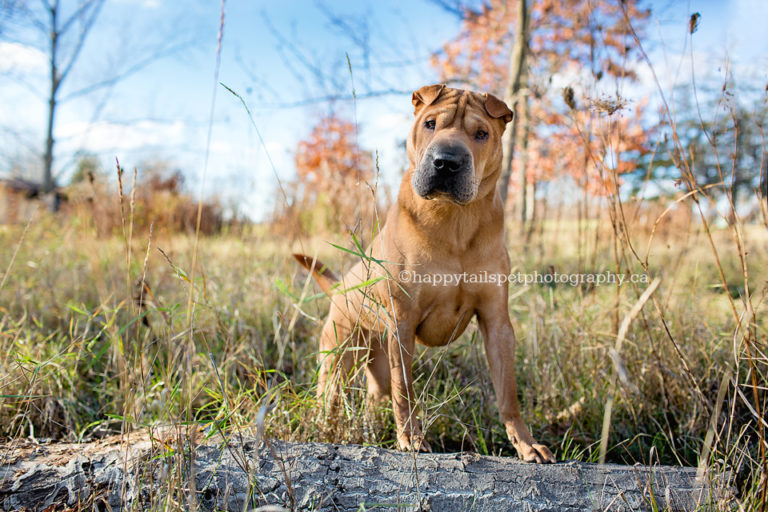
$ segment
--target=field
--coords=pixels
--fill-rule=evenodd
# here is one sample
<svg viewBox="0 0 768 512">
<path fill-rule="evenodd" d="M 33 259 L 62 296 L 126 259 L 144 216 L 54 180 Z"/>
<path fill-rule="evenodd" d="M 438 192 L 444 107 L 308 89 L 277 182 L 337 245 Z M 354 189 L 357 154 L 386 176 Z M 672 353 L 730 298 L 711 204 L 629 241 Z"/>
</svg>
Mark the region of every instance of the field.
<svg viewBox="0 0 768 512">
<path fill-rule="evenodd" d="M 430 155 L 428 132 L 462 126 L 473 156 L 466 180 L 493 177 L 507 213 L 506 241 L 513 267 L 508 306 L 517 336 L 516 375 L 522 416 L 537 440 L 550 447 L 559 460 L 696 467 L 724 488 L 716 509 L 768 511 L 768 228 L 768 102 L 761 5 L 643 1 L 510 2 L 506 0 L 399 2 L 218 3 L 4 1 L 0 5 L 0 103 L 8 113 L 0 128 L 0 450 L 29 441 L 90 442 L 128 433 L 185 432 L 174 442 L 162 441 L 156 453 L 173 467 L 147 508 L 177 510 L 197 507 L 185 458 L 200 439 L 248 433 L 263 439 L 398 446 L 391 404 L 369 407 L 361 367 L 342 377 L 346 387 L 339 412 L 330 415 L 317 397 L 319 336 L 330 301 L 290 254 L 316 255 L 336 271 L 357 263 L 396 194 L 398 177 L 421 165 L 414 154 Z M 474 319 L 460 339 L 443 348 L 418 349 L 414 371 L 417 410 L 433 451 L 515 456 L 499 416 L 482 342 Z M 418 117 L 454 92 L 439 85 L 475 91 L 475 117 Z"/>
<path fill-rule="evenodd" d="M 0 401 L 0 436 L 77 441 L 161 425 L 202 423 L 209 435 L 247 430 L 282 439 L 396 446 L 391 410 L 366 411 L 361 377 L 352 376 L 341 415 L 325 418 L 315 396 L 319 331 L 329 303 L 292 260 L 290 251 L 315 252 L 335 269 L 355 258 L 328 243 L 355 249 L 348 235 L 334 233 L 291 239 L 272 235 L 266 225 L 247 226 L 209 238 L 138 231 L 99 238 L 87 216 L 65 221 L 40 211 L 28 226 L 2 227 L 0 234 Z M 510 309 L 518 337 L 517 366 L 522 412 L 537 439 L 551 447 L 559 459 L 598 461 L 607 402 L 611 402 L 606 460 L 625 463 L 727 466 L 746 506 L 759 504 L 759 467 L 765 463 L 755 407 L 765 409 L 766 325 L 762 312 L 768 277 L 768 237 L 762 225 L 715 228 L 678 208 L 660 222 L 649 245 L 651 226 L 646 209 L 626 206 L 628 243 L 614 245 L 611 222 L 606 213 L 578 225 L 569 211 L 543 221 L 526 245 L 513 225 L 507 230 L 513 273 L 603 274 L 609 272 L 627 275 L 624 285 L 516 284 L 510 287 Z M 442 349 L 420 350 L 415 370 L 419 409 L 432 449 L 514 456 L 498 416 L 483 350 L 473 323 L 460 340 Z M 621 348 L 616 341 L 619 327 L 651 280 L 661 279 L 657 290 L 630 324 Z M 740 255 L 747 257 L 748 276 L 742 270 Z"/>
</svg>

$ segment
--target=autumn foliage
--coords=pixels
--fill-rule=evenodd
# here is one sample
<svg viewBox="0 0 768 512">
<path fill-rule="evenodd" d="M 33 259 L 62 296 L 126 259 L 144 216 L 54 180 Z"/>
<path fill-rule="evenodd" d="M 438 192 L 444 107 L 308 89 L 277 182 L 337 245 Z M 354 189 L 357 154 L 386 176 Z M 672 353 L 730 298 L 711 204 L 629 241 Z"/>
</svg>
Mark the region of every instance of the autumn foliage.
<svg viewBox="0 0 768 512">
<path fill-rule="evenodd" d="M 525 140 L 525 158 L 513 159 L 514 175 L 520 175 L 524 166 L 528 184 L 540 184 L 562 180 L 573 185 L 580 197 L 608 195 L 622 183 L 620 175 L 637 171 L 643 163 L 642 156 L 649 152 L 646 131 L 642 125 L 642 104 L 621 98 L 621 85 L 636 79 L 637 58 L 625 14 L 640 32 L 650 12 L 638 6 L 638 1 L 612 2 L 542 0 L 531 3 L 525 81 L 517 98 L 506 100 L 514 102 L 524 97 L 528 108 L 527 125 L 516 134 Z M 372 155 L 357 145 L 357 124 L 336 111 L 318 120 L 308 135 L 297 144 L 295 156 L 296 179 L 282 185 L 272 218 L 272 229 L 291 234 L 355 230 L 361 225 L 372 226 L 376 211 L 371 183 L 374 177 Z M 489 0 L 477 8 L 464 8 L 460 32 L 432 56 L 432 64 L 439 72 L 442 81 L 459 87 L 485 91 L 504 98 L 509 78 L 510 59 L 518 11 L 514 3 L 506 0 Z M 518 195 L 517 180 L 511 179 L 510 196 Z M 568 102 L 562 98 L 564 87 L 574 92 Z"/>
<path fill-rule="evenodd" d="M 642 105 L 627 103 L 620 94 L 622 84 L 636 79 L 634 46 L 619 2 L 567 1 L 542 0 L 530 3 L 530 33 L 526 73 L 527 80 L 520 95 L 527 95 L 530 105 L 526 174 L 530 183 L 569 179 L 584 192 L 600 195 L 609 193 L 621 182 L 617 175 L 637 170 L 639 156 L 649 150 L 641 127 Z M 460 33 L 433 55 L 432 62 L 444 80 L 491 92 L 503 97 L 509 76 L 509 63 L 517 13 L 513 3 L 503 0 L 489 0 L 478 9 L 465 11 Z M 641 28 L 650 11 L 639 7 L 636 1 L 621 2 L 634 25 Z M 569 105 L 561 96 L 566 86 L 574 93 Z M 521 173 L 521 159 L 515 159 L 515 174 Z M 509 194 L 517 193 L 514 179 Z"/>
<path fill-rule="evenodd" d="M 357 230 L 361 224 L 368 226 L 372 223 L 375 211 L 375 202 L 371 183 L 374 177 L 373 159 L 371 152 L 360 149 L 357 143 L 357 128 L 355 123 L 334 113 L 320 119 L 306 138 L 298 143 L 295 157 L 296 179 L 284 186 L 285 200 L 277 202 L 273 226 L 293 233 L 317 232 L 327 229 L 334 231 Z"/>
</svg>

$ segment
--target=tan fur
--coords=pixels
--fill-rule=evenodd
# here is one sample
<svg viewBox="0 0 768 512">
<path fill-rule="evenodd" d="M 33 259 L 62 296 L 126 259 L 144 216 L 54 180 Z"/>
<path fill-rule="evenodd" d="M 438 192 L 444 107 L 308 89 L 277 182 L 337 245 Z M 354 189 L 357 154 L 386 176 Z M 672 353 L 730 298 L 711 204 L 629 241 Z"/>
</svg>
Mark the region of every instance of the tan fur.
<svg viewBox="0 0 768 512">
<path fill-rule="evenodd" d="M 365 346 L 367 391 L 372 403 L 392 397 L 400 449 L 428 449 L 415 416 L 412 365 L 416 341 L 428 346 L 444 346 L 460 336 L 473 316 L 477 316 L 501 416 L 508 435 L 523 461 L 555 462 L 553 455 L 545 446 L 536 443 L 520 416 L 514 368 L 515 338 L 508 310 L 508 285 L 489 283 L 462 283 L 453 287 L 410 282 L 399 279 L 402 271 L 421 274 L 510 274 L 510 263 L 504 240 L 503 204 L 496 186 L 501 170 L 502 153 L 501 136 L 513 114 L 502 101 L 492 96 L 434 85 L 414 91 L 415 120 L 408 139 L 407 150 L 410 165 L 400 187 L 397 203 L 389 210 L 383 229 L 372 242 L 371 255 L 382 264 L 360 261 L 342 279 L 341 289 L 349 289 L 376 276 L 390 276 L 373 284 L 367 295 L 358 290 L 343 294 L 331 294 L 332 306 L 320 339 L 321 363 L 318 392 L 331 410 L 336 397 L 340 369 L 350 369 L 361 350 L 343 350 L 352 346 Z M 444 191 L 431 192 L 424 197 L 414 191 L 414 173 L 430 173 L 431 157 L 447 146 L 465 148 L 471 153 L 471 174 L 462 175 L 455 197 Z M 306 256 L 296 255 L 299 262 L 320 276 L 322 289 L 330 291 L 325 265 Z M 435 120 L 434 130 L 425 128 L 426 120 Z M 486 140 L 479 140 L 479 129 L 488 133 Z M 377 312 L 371 298 L 381 307 Z M 463 202 L 471 192 L 471 200 Z"/>
</svg>

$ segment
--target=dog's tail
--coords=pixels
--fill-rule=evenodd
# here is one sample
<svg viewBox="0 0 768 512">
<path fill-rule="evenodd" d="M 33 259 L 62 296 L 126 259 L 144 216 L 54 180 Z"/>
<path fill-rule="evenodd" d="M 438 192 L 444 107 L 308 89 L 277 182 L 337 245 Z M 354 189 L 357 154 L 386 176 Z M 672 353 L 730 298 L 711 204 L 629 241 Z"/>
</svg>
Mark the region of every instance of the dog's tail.
<svg viewBox="0 0 768 512">
<path fill-rule="evenodd" d="M 324 293 L 330 296 L 333 288 L 339 281 L 338 277 L 323 263 L 315 258 L 306 255 L 294 253 L 293 256 L 301 265 L 312 272 L 314 278 Z"/>
</svg>

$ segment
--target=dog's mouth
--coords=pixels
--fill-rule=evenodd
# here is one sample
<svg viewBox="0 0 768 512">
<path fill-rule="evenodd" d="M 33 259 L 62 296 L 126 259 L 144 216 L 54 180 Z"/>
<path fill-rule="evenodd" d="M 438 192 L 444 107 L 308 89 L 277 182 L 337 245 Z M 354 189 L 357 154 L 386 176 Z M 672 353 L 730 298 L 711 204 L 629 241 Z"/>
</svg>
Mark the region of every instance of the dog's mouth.
<svg viewBox="0 0 768 512">
<path fill-rule="evenodd" d="M 466 205 L 472 199 L 465 199 L 457 197 L 452 193 L 445 191 L 435 190 L 433 192 L 421 197 L 427 200 L 434 201 L 445 201 L 456 204 L 460 206 Z"/>
</svg>

